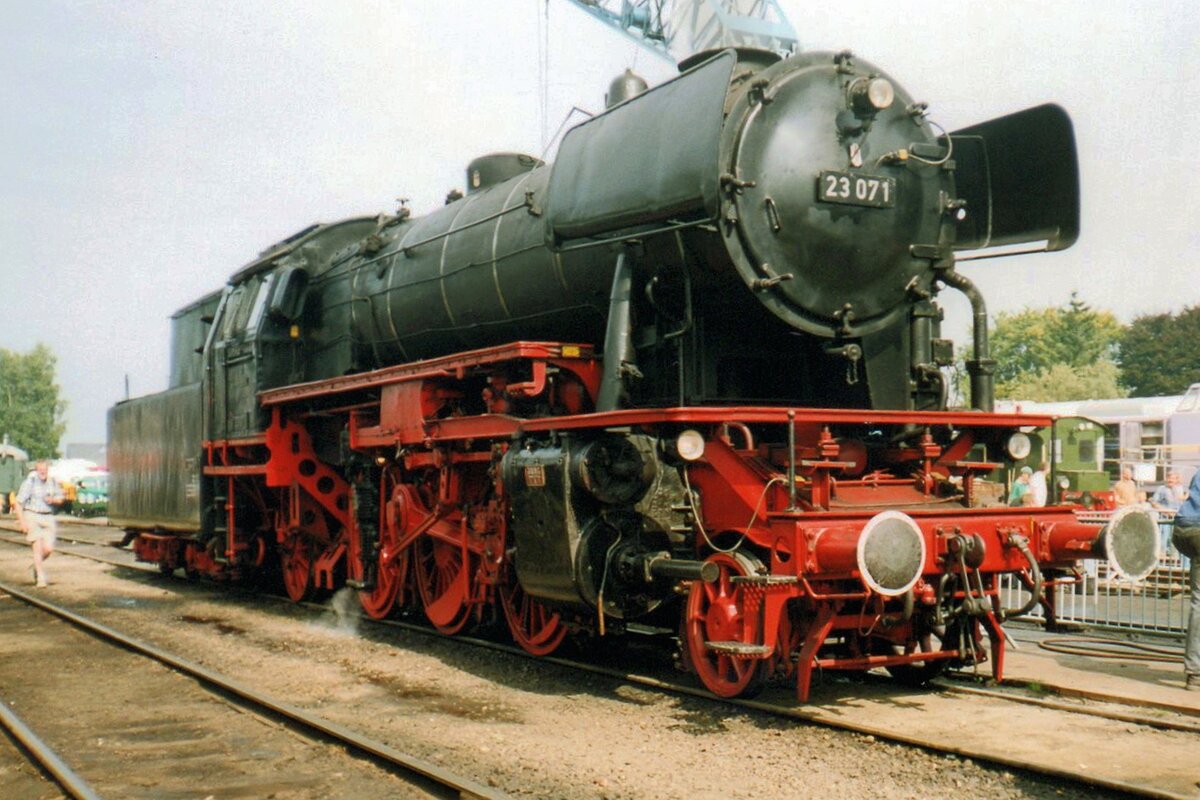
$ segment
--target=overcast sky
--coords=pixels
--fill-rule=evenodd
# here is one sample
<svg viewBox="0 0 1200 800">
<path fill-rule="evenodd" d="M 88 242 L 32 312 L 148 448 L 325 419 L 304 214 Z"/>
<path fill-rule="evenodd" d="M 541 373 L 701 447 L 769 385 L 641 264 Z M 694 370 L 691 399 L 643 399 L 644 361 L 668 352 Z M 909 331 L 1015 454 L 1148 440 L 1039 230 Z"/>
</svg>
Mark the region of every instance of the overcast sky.
<svg viewBox="0 0 1200 800">
<path fill-rule="evenodd" d="M 408 197 L 417 214 L 438 206 L 472 157 L 494 150 L 538 151 L 572 105 L 598 110 L 609 79 L 630 65 L 656 83 L 672 69 L 561 0 L 391 0 L 387 2 L 71 2 L 0 0 L 0 347 L 22 351 L 45 341 L 59 356 L 59 378 L 69 404 L 66 443 L 104 440 L 106 407 L 122 397 L 127 374 L 134 396 L 166 388 L 169 314 L 222 283 L 266 246 L 313 222 L 393 210 L 397 197 Z M 1196 266 L 1200 173 L 1192 149 L 1200 124 L 1200 15 L 1193 0 L 1148 3 L 1011 1 L 999 3 L 782 0 L 805 49 L 849 49 L 889 71 L 950 130 L 1051 100 L 1066 106 L 1075 121 L 1082 168 L 1083 230 L 1078 245 L 1064 253 L 984 262 L 962 268 L 985 290 L 991 312 L 1066 302 L 1071 290 L 1123 320 L 1200 303 Z M 965 301 L 947 292 L 948 335 L 964 343 L 969 323 Z M 547 111 L 543 116 L 538 66 L 544 41 L 548 46 Z"/>
</svg>

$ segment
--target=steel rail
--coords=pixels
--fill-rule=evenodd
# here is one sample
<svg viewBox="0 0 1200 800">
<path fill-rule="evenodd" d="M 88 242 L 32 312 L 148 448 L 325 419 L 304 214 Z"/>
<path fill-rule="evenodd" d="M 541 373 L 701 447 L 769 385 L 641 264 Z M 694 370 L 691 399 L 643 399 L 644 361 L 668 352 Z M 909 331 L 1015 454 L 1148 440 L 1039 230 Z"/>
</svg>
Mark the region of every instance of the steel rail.
<svg viewBox="0 0 1200 800">
<path fill-rule="evenodd" d="M 346 746 L 351 750 L 393 767 L 398 767 L 436 793 L 451 798 L 478 798 L 482 800 L 502 800 L 506 794 L 465 777 L 457 775 L 427 761 L 362 735 L 340 724 L 313 714 L 297 706 L 284 702 L 198 664 L 176 656 L 160 648 L 125 635 L 114 629 L 0 582 L 0 590 L 25 603 L 60 618 L 91 634 L 159 662 L 176 671 L 194 678 L 204 684 L 299 725 L 320 737 Z"/>
<path fill-rule="evenodd" d="M 1150 716 L 1085 707 L 993 689 L 955 685 L 954 680 L 971 680 L 970 676 L 947 675 L 934 681 L 932 686 L 949 693 L 983 696 L 1022 704 L 1037 705 L 1066 712 L 1127 722 L 1168 730 L 1200 733 L 1200 723 L 1174 722 Z M 1039 690 L 1063 697 L 1134 708 L 1149 708 L 1187 716 L 1200 717 L 1200 713 L 1190 707 L 1144 700 L 1136 700 L 1084 688 L 1066 687 L 1038 681 Z M 594 670 L 599 669 L 585 663 L 559 659 L 553 656 L 533 657 L 516 646 L 474 637 L 460 635 L 450 638 L 464 643 L 534 660 L 572 668 Z M 62 553 L 108 565 L 159 576 L 163 574 L 154 566 L 137 564 L 59 548 Z M 360 614 L 353 617 L 356 621 L 432 635 L 440 641 L 447 638 L 423 625 L 395 619 L 377 620 Z M 282 596 L 255 591 L 246 596 L 267 597 L 291 607 L 298 605 L 327 612 L 328 608 L 320 603 L 312 602 L 297 604 Z M 1016 689 L 1028 688 L 1028 682 L 1017 679 L 1005 679 L 1003 686 Z M 59 536 L 59 541 L 90 546 L 105 546 L 99 543 Z M 618 671 L 603 673 L 609 677 L 625 678 L 628 674 Z M 16 539 L 0 537 L 0 541 L 18 544 Z"/>
<path fill-rule="evenodd" d="M 1116 780 L 1099 779 L 1089 773 L 1030 764 L 1024 761 L 977 748 L 949 746 L 928 741 L 916 736 L 900 733 L 887 728 L 850 722 L 827 714 L 823 710 L 804 707 L 785 707 L 764 701 L 740 698 L 721 698 L 699 687 L 680 684 L 648 676 L 550 656 L 541 657 L 533 656 L 514 646 L 503 645 L 471 637 L 455 636 L 452 640 L 506 652 L 536 661 L 541 661 L 675 694 L 708 700 L 738 708 L 747 709 L 831 728 L 850 731 L 880 739 L 971 759 L 1025 772 L 1038 774 L 1160 800 L 1195 800 L 1194 795 L 1186 795 Z M 397 621 L 382 620 L 377 622 L 423 632 L 446 639 L 435 631 L 419 626 Z M 1145 717 L 1138 723 L 1150 726 L 1158 722 Z M 1086 713 L 1070 708 L 1073 713 Z"/>
<path fill-rule="evenodd" d="M 1157 719 L 1143 715 L 1097 708 L 1084 708 L 1068 703 L 1036 697 L 1020 695 L 986 687 L 957 686 L 944 679 L 937 679 L 931 683 L 940 690 L 954 694 L 985 697 L 1071 713 L 1077 713 L 1115 721 L 1128 722 L 1154 728 L 1200 734 L 1200 723 Z M 1134 704 L 1123 703 L 1119 700 L 1109 700 L 1112 704 L 1138 707 Z M 1181 708 L 1178 713 L 1186 713 Z M 1008 684 L 1011 688 L 1016 684 Z M 1099 698 L 1086 698 L 1094 700 Z"/>
<path fill-rule="evenodd" d="M 75 800 L 100 800 L 100 796 L 76 773 L 64 762 L 58 754 L 33 732 L 23 720 L 4 703 L 0 701 L 0 723 L 21 746 L 31 755 L 33 760 L 49 773 L 64 791 Z"/>
<path fill-rule="evenodd" d="M 1193 796 L 1180 794 L 1116 780 L 1099 779 L 1088 773 L 1029 764 L 1018 759 L 970 747 L 946 746 L 881 727 L 850 722 L 825 714 L 823 710 L 804 707 L 786 707 L 759 700 L 718 697 L 699 687 L 676 683 L 654 677 L 552 656 L 534 656 L 515 646 L 469 636 L 447 637 L 426 626 L 399 620 L 376 620 L 361 614 L 354 619 L 379 625 L 422 634 L 439 641 L 458 642 L 539 662 L 580 671 L 674 694 L 712 701 L 725 705 L 871 736 L 879 739 L 968 758 L 1004 767 L 1162 800 L 1196 800 Z M 1042 701 L 1028 704 L 1045 706 L 1048 710 L 1092 716 L 1170 730 L 1197 732 L 1186 724 L 1131 714 L 1117 717 L 1110 712 Z M 150 573 L 157 570 L 84 554 L 70 553 L 83 558 Z M 961 694 L 986 693 L 995 699 L 1022 702 L 1028 699 L 1000 692 L 993 695 L 985 690 L 946 689 Z M 1070 696 L 1122 704 L 1121 698 L 1071 689 Z M 296 604 L 281 596 L 267 595 L 277 602 L 327 612 L 326 605 L 310 602 Z M 1183 714 L 1196 713 L 1190 708 L 1158 705 L 1150 706 Z"/>
</svg>

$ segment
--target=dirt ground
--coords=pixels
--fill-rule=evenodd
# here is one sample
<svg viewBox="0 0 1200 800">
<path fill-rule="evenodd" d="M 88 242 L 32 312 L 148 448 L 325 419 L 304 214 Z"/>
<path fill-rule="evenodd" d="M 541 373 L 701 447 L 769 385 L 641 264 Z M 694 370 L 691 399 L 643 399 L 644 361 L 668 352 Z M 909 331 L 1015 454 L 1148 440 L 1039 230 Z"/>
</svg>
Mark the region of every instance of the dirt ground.
<svg viewBox="0 0 1200 800">
<path fill-rule="evenodd" d="M 236 678 L 414 754 L 462 772 L 517 797 L 574 798 L 868 798 L 883 797 L 1094 798 L 1114 795 L 826 728 L 744 712 L 709 701 L 669 696 L 623 683 L 408 631 L 356 625 L 338 607 L 357 602 L 352 592 L 331 598 L 324 614 L 208 584 L 172 580 L 59 555 L 50 562 L 52 585 L 39 595 Z M 0 542 L 0 580 L 20 586 L 30 583 L 27 551 Z M 931 721 L 913 717 L 914 733 Z M 0 674 L 0 688 L 15 676 Z M 963 700 L 963 715 L 970 714 L 970 700 Z"/>
</svg>

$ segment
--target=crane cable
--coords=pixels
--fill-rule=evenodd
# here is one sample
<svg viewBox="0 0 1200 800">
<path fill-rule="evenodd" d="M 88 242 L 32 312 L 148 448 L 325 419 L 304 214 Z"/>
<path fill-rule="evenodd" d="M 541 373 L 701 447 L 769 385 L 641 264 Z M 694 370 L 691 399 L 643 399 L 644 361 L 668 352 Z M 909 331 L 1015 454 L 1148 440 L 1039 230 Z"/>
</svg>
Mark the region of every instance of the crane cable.
<svg viewBox="0 0 1200 800">
<path fill-rule="evenodd" d="M 549 102 L 548 98 L 549 68 L 549 0 L 542 0 L 542 13 L 537 15 L 538 25 L 538 64 L 540 132 L 542 150 L 545 151 L 549 145 L 547 138 L 548 132 L 548 116 Z"/>
</svg>

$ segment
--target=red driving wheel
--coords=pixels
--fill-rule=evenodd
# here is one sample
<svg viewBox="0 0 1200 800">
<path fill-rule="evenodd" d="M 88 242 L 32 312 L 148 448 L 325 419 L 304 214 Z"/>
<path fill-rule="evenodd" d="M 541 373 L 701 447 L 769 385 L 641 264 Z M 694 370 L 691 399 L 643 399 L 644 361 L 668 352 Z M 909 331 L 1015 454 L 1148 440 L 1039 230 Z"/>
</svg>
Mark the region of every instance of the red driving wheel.
<svg viewBox="0 0 1200 800">
<path fill-rule="evenodd" d="M 287 596 L 294 602 L 298 603 L 309 599 L 313 593 L 313 560 L 310 546 L 300 535 L 292 535 L 281 546 L 281 564 L 282 580 Z"/>
<path fill-rule="evenodd" d="M 760 691 L 770 662 L 760 658 L 750 658 L 721 649 L 721 645 L 753 644 L 747 640 L 754 626 L 745 616 L 744 590 L 730 578 L 758 573 L 757 559 L 742 553 L 713 553 L 706 560 L 719 566 L 718 579 L 710 583 L 699 580 L 692 582 L 685 611 L 685 629 L 688 659 L 705 687 L 714 694 L 723 697 L 749 696 Z"/>
<path fill-rule="evenodd" d="M 552 611 L 540 602 L 526 593 L 514 577 L 510 584 L 500 589 L 500 598 L 509 629 L 515 642 L 532 655 L 543 656 L 553 653 L 562 643 L 567 631 L 559 613 Z"/>
<path fill-rule="evenodd" d="M 448 541 L 438 536 L 427 533 L 418 538 L 414 546 L 414 565 L 416 581 L 426 616 L 438 631 L 447 634 L 456 634 L 465 627 L 470 615 L 472 560 L 459 543 Z"/>
<path fill-rule="evenodd" d="M 407 549 L 402 550 L 398 545 L 408 522 L 404 494 L 396 489 L 390 473 L 385 473 L 382 479 L 381 497 L 390 498 L 381 509 L 379 528 L 379 549 L 376 567 L 374 586 L 371 590 L 358 592 L 360 604 L 365 614 L 374 619 L 382 619 L 388 616 L 397 605 L 404 602 L 404 588 L 407 577 L 409 557 Z"/>
</svg>

